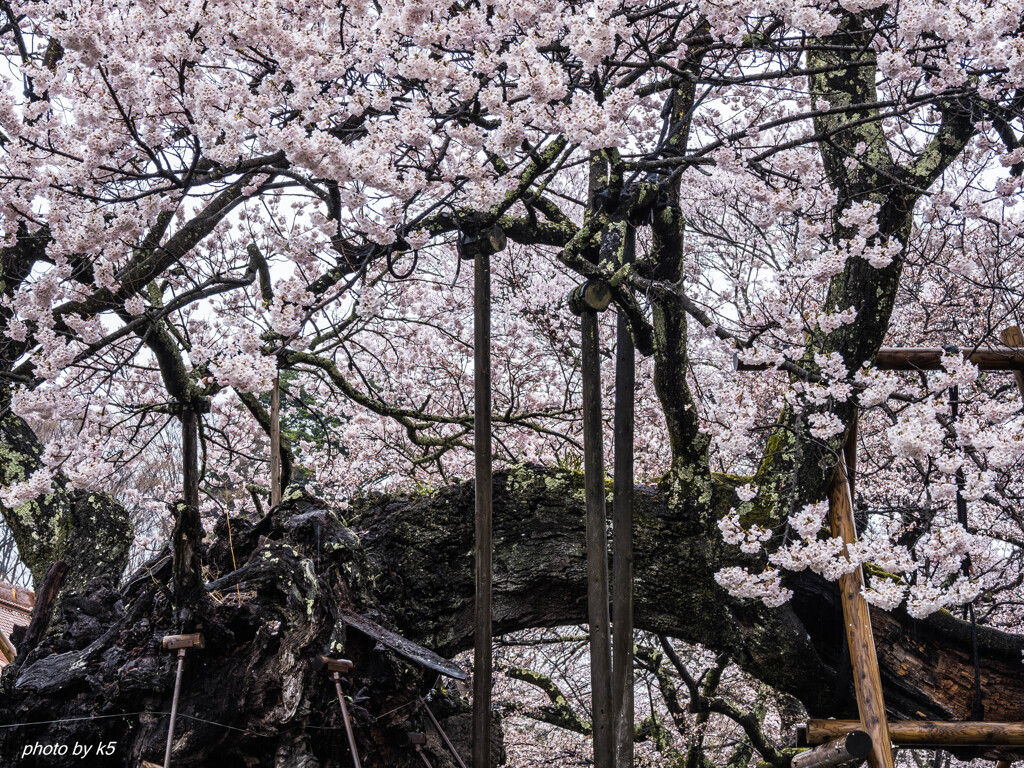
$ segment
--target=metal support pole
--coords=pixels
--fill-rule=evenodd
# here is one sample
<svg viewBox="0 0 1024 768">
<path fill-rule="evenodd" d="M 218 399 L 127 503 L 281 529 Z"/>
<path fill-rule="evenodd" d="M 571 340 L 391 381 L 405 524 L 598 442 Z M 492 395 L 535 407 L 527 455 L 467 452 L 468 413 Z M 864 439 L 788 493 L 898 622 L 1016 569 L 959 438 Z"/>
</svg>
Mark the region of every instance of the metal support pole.
<svg viewBox="0 0 1024 768">
<path fill-rule="evenodd" d="M 198 476 L 198 418 L 195 410 L 186 404 L 181 414 L 182 438 L 183 481 L 184 487 L 183 492 L 185 504 L 198 510 L 199 505 Z"/>
<path fill-rule="evenodd" d="M 335 684 L 337 694 L 343 718 L 345 728 L 355 768 L 361 768 L 358 752 L 356 745 L 352 726 L 341 686 L 341 675 L 337 670 L 332 673 L 332 678 Z"/>
<path fill-rule="evenodd" d="M 582 371 L 585 489 L 587 511 L 586 528 L 587 571 L 594 758 L 595 768 L 613 768 L 614 758 L 610 633 L 604 464 L 603 455 L 599 346 L 597 312 L 586 306 L 581 313 L 582 337 L 581 355 Z"/>
<path fill-rule="evenodd" d="M 177 650 L 177 666 L 168 733 L 163 768 L 171 768 L 171 755 L 183 670 L 183 665 L 187 649 L 193 647 L 204 647 L 204 641 L 201 634 L 196 634 L 165 636 L 162 640 L 162 647 L 166 650 Z"/>
<path fill-rule="evenodd" d="M 612 616 L 613 620 L 613 685 L 615 768 L 634 768 L 633 579 L 633 523 L 635 356 L 633 342 L 624 313 L 617 313 L 617 340 L 615 394 L 614 451 Z M 635 245 L 635 229 L 627 223 L 624 262 L 632 262 Z"/>
<path fill-rule="evenodd" d="M 164 768 L 170 768 L 171 764 L 171 755 L 179 697 L 180 686 L 182 678 L 183 668 L 183 664 L 186 653 L 186 649 L 182 648 L 178 650 L 177 659 L 177 667 L 168 734 L 164 760 L 163 764 Z"/>
<path fill-rule="evenodd" d="M 407 735 L 409 739 L 420 759 L 426 768 L 433 768 L 433 767 L 427 758 L 421 746 L 426 743 L 426 738 L 424 734 L 417 732 L 409 732 Z"/>
<path fill-rule="evenodd" d="M 271 398 L 270 460 L 271 480 L 271 506 L 275 506 L 280 503 L 282 497 L 281 478 L 280 424 L 280 375 L 276 372 L 273 384 Z"/>
<path fill-rule="evenodd" d="M 477 252 L 474 259 L 474 450 L 475 472 L 475 593 L 474 616 L 474 661 L 472 747 L 473 768 L 490 768 L 491 740 L 492 638 L 492 516 L 491 383 L 490 315 L 491 311 L 489 256 Z"/>
<path fill-rule="evenodd" d="M 452 755 L 459 768 L 466 768 L 465 764 L 431 710 L 429 706 L 421 696 L 420 701 L 430 721 L 437 732 Z"/>
</svg>

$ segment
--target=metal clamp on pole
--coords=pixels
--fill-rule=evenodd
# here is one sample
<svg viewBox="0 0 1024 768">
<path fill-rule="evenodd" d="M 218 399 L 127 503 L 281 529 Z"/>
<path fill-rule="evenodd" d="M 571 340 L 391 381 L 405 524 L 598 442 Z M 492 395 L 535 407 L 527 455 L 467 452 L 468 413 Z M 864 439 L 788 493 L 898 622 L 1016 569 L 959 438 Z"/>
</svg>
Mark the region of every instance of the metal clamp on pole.
<svg viewBox="0 0 1024 768">
<path fill-rule="evenodd" d="M 352 755 L 355 768 L 361 768 L 360 761 L 355 741 L 353 729 L 341 686 L 341 675 L 349 673 L 354 667 L 353 661 L 343 659 L 337 659 L 322 655 L 317 659 L 334 683 L 342 714 L 344 724 Z"/>
<path fill-rule="evenodd" d="M 203 636 L 197 632 L 192 634 L 164 636 L 162 640 L 162 646 L 164 650 L 176 650 L 178 659 L 167 740 L 163 768 L 171 768 L 171 754 L 180 689 L 182 679 L 184 658 L 188 649 L 193 648 L 205 648 L 205 642 Z"/>
<path fill-rule="evenodd" d="M 830 768 L 843 765 L 866 758 L 871 751 L 872 744 L 871 737 L 863 731 L 854 731 L 841 737 L 794 756 L 791 763 L 792 768 Z"/>
<path fill-rule="evenodd" d="M 603 312 L 609 307 L 612 297 L 611 289 L 608 283 L 602 280 L 589 280 L 569 291 L 568 304 L 570 311 L 579 317 L 585 311 Z"/>
<path fill-rule="evenodd" d="M 477 232 L 460 230 L 458 234 L 457 247 L 460 258 L 467 260 L 472 260 L 477 256 L 491 256 L 504 250 L 507 245 L 507 235 L 499 225 L 495 225 Z"/>
</svg>

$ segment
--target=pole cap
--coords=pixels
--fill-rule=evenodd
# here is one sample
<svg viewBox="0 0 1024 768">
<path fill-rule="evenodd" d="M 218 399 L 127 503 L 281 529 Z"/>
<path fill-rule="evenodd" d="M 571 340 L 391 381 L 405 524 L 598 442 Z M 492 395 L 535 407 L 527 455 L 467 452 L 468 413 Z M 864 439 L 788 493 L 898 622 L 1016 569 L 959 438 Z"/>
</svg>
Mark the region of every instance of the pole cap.
<svg viewBox="0 0 1024 768">
<path fill-rule="evenodd" d="M 355 664 L 352 661 L 344 659 L 337 659 L 323 655 L 318 656 L 319 663 L 326 672 L 337 672 L 342 674 L 346 674 L 352 670 Z"/>
<path fill-rule="evenodd" d="M 205 641 L 201 633 L 195 633 L 191 634 L 164 636 L 162 640 L 162 646 L 164 650 L 176 650 L 194 648 L 205 648 Z"/>
</svg>

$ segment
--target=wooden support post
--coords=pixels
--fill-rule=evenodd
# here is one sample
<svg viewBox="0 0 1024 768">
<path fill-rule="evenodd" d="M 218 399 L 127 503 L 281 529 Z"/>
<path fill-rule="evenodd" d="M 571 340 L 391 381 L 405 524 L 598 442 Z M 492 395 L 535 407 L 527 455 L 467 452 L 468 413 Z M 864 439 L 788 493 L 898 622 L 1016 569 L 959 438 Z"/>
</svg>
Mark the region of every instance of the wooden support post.
<svg viewBox="0 0 1024 768">
<path fill-rule="evenodd" d="M 1019 326 L 1014 325 L 1003 330 L 1000 334 L 1000 338 L 1003 343 L 1009 347 L 1016 348 L 1024 348 L 1024 335 Z M 1014 371 L 1014 377 L 1019 391 L 1024 398 L 1024 371 L 1018 369 Z"/>
<path fill-rule="evenodd" d="M 16 655 L 16 649 L 1 630 L 0 632 L 0 655 L 7 664 L 13 663 Z"/>
<path fill-rule="evenodd" d="M 489 256 L 478 252 L 474 258 L 474 450 L 475 472 L 475 592 L 474 615 L 474 660 L 472 746 L 473 768 L 491 768 L 492 612 L 492 441 L 491 414 L 491 309 Z"/>
<path fill-rule="evenodd" d="M 613 620 L 613 686 L 615 766 L 619 768 L 634 768 L 633 577 L 633 498 L 634 464 L 635 359 L 634 344 L 624 315 L 620 310 L 617 314 L 617 339 L 615 397 L 614 450 L 612 616 Z M 624 262 L 632 262 L 635 245 L 635 228 L 627 224 Z"/>
<path fill-rule="evenodd" d="M 198 447 L 198 417 L 194 408 L 185 404 L 180 417 L 182 429 L 183 485 L 183 493 L 185 504 L 195 509 L 199 508 Z"/>
<path fill-rule="evenodd" d="M 965 721 L 961 722 L 939 721 L 896 721 L 888 722 L 891 739 L 896 745 L 909 747 L 982 746 L 1024 746 L 1024 722 Z M 806 737 L 808 745 L 823 743 L 860 728 L 860 722 L 853 720 L 835 720 L 817 719 L 808 721 L 806 725 Z"/>
<path fill-rule="evenodd" d="M 270 461 L 271 479 L 271 506 L 277 506 L 280 502 L 282 497 L 281 476 L 280 403 L 280 376 L 279 372 L 275 374 L 271 395 Z"/>
<path fill-rule="evenodd" d="M 848 641 L 854 675 L 855 690 L 861 721 L 861 727 L 871 738 L 871 750 L 868 756 L 868 768 L 893 768 L 894 764 L 885 710 L 881 679 L 878 667 L 868 605 L 862 594 L 864 583 L 862 569 L 858 567 L 851 572 L 840 577 L 839 584 Z M 840 455 L 833 477 L 829 513 L 832 533 L 848 544 L 855 543 L 857 537 L 853 514 L 852 496 L 844 456 Z"/>
<path fill-rule="evenodd" d="M 856 476 L 857 454 L 858 426 L 858 413 L 855 409 L 851 422 L 844 446 L 843 452 L 847 477 L 850 491 L 851 507 L 851 512 L 853 508 L 853 501 L 856 497 L 856 491 L 855 484 Z"/>
<path fill-rule="evenodd" d="M 587 515 L 586 528 L 587 569 L 594 760 L 595 768 L 613 768 L 614 753 L 608 577 L 605 489 L 598 324 L 597 311 L 585 306 L 581 313 L 582 336 L 581 359 L 582 374 L 585 490 Z"/>
<path fill-rule="evenodd" d="M 860 760 L 868 756 L 872 746 L 870 737 L 863 731 L 855 730 L 803 753 L 799 753 L 792 758 L 791 768 L 831 768 L 835 766 L 843 766 L 856 760 Z"/>
</svg>

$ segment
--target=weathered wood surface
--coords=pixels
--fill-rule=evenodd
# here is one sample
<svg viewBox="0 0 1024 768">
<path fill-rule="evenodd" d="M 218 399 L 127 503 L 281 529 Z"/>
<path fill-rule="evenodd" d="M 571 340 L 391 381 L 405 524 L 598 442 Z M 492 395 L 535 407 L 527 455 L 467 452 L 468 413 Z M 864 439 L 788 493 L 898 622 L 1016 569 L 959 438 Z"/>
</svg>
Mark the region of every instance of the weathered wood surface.
<svg viewBox="0 0 1024 768">
<path fill-rule="evenodd" d="M 29 624 L 19 644 L 23 653 L 35 648 L 42 638 L 49 623 L 56 604 L 57 598 L 69 570 L 68 564 L 62 560 L 52 564 L 47 571 L 36 593 L 35 603 Z"/>
<path fill-rule="evenodd" d="M 892 740 L 897 746 L 1024 746 L 1024 722 L 1008 723 L 984 721 L 957 722 L 889 720 L 889 729 Z M 807 721 L 807 740 L 809 744 L 820 744 L 856 730 L 860 727 L 857 720 L 832 720 L 816 719 Z"/>
<path fill-rule="evenodd" d="M 493 488 L 492 467 L 491 387 L 491 305 L 490 260 L 486 254 L 478 252 L 474 259 L 474 480 L 475 499 L 474 568 L 475 580 L 474 603 L 473 753 L 472 760 L 474 768 L 490 768 L 491 742 L 492 655 Z"/>
<path fill-rule="evenodd" d="M 877 661 L 869 607 L 863 595 L 864 579 L 862 569 L 858 567 L 840 577 L 839 584 L 846 632 L 854 676 L 854 686 L 862 728 L 871 738 L 871 749 L 868 758 L 869 768 L 893 768 L 894 763 L 888 729 L 881 677 Z M 829 501 L 829 517 L 833 536 L 840 538 L 848 545 L 856 542 L 857 536 L 853 513 L 850 479 L 847 474 L 844 456 L 840 454 L 833 478 L 833 485 Z"/>
<path fill-rule="evenodd" d="M 467 675 L 462 669 L 429 649 L 425 648 L 361 615 L 347 609 L 340 609 L 339 613 L 344 622 L 410 660 L 426 668 L 458 680 L 467 680 Z"/>
<path fill-rule="evenodd" d="M 13 662 L 16 655 L 16 649 L 2 632 L 0 632 L 0 655 L 2 655 L 5 662 L 9 663 Z"/>
<path fill-rule="evenodd" d="M 587 594 L 590 659 L 592 736 L 595 768 L 614 768 L 614 711 L 612 695 L 611 633 L 609 603 L 609 583 L 605 473 L 603 453 L 603 429 L 600 375 L 600 357 L 597 312 L 585 308 L 581 315 L 581 369 L 583 410 L 585 493 L 587 514 L 586 525 Z"/>
</svg>

